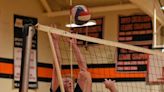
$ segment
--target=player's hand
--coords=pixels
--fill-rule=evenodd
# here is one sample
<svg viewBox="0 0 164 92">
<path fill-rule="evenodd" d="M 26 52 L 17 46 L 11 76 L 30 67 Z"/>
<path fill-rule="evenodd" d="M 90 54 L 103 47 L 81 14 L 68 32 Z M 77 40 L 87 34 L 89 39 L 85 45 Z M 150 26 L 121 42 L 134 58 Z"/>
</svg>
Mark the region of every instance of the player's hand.
<svg viewBox="0 0 164 92">
<path fill-rule="evenodd" d="M 77 45 L 77 40 L 73 38 L 69 40 L 70 44 L 75 45 Z"/>
<path fill-rule="evenodd" d="M 54 33 L 51 33 L 53 40 L 58 41 L 59 41 L 59 38 L 60 36 Z M 55 25 L 57 24 L 51 24 L 50 26 L 54 28 L 58 27 Z"/>
<path fill-rule="evenodd" d="M 59 41 L 60 36 L 54 33 L 50 34 L 52 35 L 53 40 L 58 41 Z"/>
<path fill-rule="evenodd" d="M 110 78 L 109 80 L 105 79 L 104 83 L 106 88 L 110 90 L 112 92 L 116 92 L 115 81 L 112 81 Z"/>
</svg>

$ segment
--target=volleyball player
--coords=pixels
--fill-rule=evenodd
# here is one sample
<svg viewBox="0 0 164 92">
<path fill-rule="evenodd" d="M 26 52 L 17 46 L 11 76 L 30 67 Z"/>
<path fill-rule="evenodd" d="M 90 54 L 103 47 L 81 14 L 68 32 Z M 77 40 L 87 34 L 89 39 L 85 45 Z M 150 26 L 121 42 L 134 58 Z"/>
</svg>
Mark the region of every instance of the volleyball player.
<svg viewBox="0 0 164 92">
<path fill-rule="evenodd" d="M 68 76 L 63 77 L 63 81 L 65 92 L 73 92 L 74 89 L 74 92 L 91 92 L 92 85 L 92 81 L 90 73 L 87 70 L 87 68 L 85 60 L 80 51 L 80 50 L 76 44 L 76 40 L 74 39 L 73 39 L 69 41 L 72 45 L 73 50 L 75 54 L 76 60 L 78 64 L 80 71 L 78 75 L 76 87 L 75 85 L 75 89 L 73 86 L 74 86 L 74 81 Z M 55 51 L 56 49 L 57 57 L 60 64 L 61 61 L 61 55 L 59 49 L 59 36 L 55 34 L 52 34 L 54 43 Z M 54 92 L 61 92 L 60 89 L 58 82 L 57 77 L 53 77 L 52 82 L 52 86 L 51 91 Z M 56 76 L 55 69 L 53 69 L 54 74 L 55 73 L 54 75 Z"/>
<path fill-rule="evenodd" d="M 72 39 L 69 41 L 72 46 L 73 50 L 73 51 L 75 54 L 76 60 L 78 64 L 79 69 L 80 69 L 77 80 L 76 86 L 74 88 L 74 83 L 73 79 L 69 76 L 65 76 L 61 79 L 63 79 L 63 83 L 65 91 L 66 92 L 93 92 L 91 91 L 92 89 L 92 80 L 91 75 L 88 71 L 87 69 L 87 65 L 85 60 L 82 54 L 81 53 L 80 49 L 78 48 L 76 39 Z M 52 82 L 50 90 L 52 92 L 61 92 L 60 89 L 57 78 L 55 70 L 55 68 L 53 68 L 53 73 Z M 61 60 L 61 54 L 59 48 L 59 36 L 55 34 L 52 34 L 54 46 L 57 56 L 59 64 L 60 64 Z M 105 79 L 104 83 L 107 89 L 108 89 L 112 92 L 116 92 L 116 89 L 114 85 L 114 81 L 109 80 Z"/>
</svg>

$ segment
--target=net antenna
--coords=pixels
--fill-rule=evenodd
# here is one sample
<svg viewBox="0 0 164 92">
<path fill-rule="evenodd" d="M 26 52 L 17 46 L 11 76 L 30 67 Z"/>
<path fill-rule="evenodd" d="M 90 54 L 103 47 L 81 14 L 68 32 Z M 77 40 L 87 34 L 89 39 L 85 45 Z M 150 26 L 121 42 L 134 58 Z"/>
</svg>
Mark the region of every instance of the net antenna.
<svg viewBox="0 0 164 92">
<path fill-rule="evenodd" d="M 72 80 L 73 78 L 73 64 L 72 60 L 73 62 L 72 57 L 72 45 L 70 43 L 70 65 L 71 69 L 70 67 L 71 75 Z M 73 22 L 73 17 L 71 11 L 71 10 L 70 11 L 70 24 L 74 23 Z M 70 3 L 70 9 L 71 9 L 72 5 L 73 7 L 73 1 L 71 0 L 70 1 L 69 5 Z M 72 30 L 70 26 L 70 28 L 70 33 Z"/>
<path fill-rule="evenodd" d="M 70 63 L 70 72 L 71 70 L 70 74 L 72 79 L 74 78 L 73 75 L 73 64 L 72 51 L 72 44 L 70 44 L 70 61 L 69 59 Z M 73 1 L 71 0 L 69 0 L 70 10 L 70 14 L 69 19 L 70 17 L 69 22 L 71 25 L 73 22 L 73 17 L 71 12 L 71 8 L 73 4 Z M 70 33 L 72 31 L 72 27 L 70 27 Z M 72 85 L 73 87 L 73 84 Z M 74 90 L 74 89 L 73 88 L 73 90 Z"/>
</svg>

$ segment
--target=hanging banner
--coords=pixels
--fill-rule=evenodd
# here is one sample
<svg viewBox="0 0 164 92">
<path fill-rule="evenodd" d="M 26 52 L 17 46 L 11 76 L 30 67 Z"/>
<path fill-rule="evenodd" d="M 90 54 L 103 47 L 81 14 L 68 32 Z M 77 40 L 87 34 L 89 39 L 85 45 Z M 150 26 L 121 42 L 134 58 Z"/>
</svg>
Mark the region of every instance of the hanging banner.
<svg viewBox="0 0 164 92">
<path fill-rule="evenodd" d="M 119 25 L 118 40 L 119 42 L 132 45 L 139 46 L 144 48 L 151 49 L 152 47 L 152 43 L 153 33 L 151 17 L 150 17 L 147 15 L 134 15 L 130 16 L 120 16 L 119 19 Z M 116 62 L 117 67 L 117 71 L 124 72 L 143 72 L 147 71 L 148 54 L 134 51 L 120 48 L 118 48 L 117 63 Z"/>
<path fill-rule="evenodd" d="M 37 22 L 37 19 L 35 18 L 27 17 L 18 15 L 14 15 L 14 87 L 18 88 L 20 85 L 20 77 L 21 61 L 22 55 L 23 41 L 23 37 L 22 33 L 23 35 L 22 29 L 24 24 L 32 23 L 34 26 Z M 32 42 L 32 46 L 30 58 L 30 64 L 29 68 L 30 66 L 29 81 L 29 88 L 30 88 L 34 89 L 38 87 L 37 78 L 37 32 L 36 32 L 33 38 Z"/>
</svg>

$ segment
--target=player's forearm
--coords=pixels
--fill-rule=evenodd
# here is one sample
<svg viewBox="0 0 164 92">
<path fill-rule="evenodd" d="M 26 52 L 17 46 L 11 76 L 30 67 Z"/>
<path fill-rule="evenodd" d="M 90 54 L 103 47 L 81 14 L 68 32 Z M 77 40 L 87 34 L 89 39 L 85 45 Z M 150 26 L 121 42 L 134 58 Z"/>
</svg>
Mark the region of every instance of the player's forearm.
<svg viewBox="0 0 164 92">
<path fill-rule="evenodd" d="M 53 41 L 55 50 L 57 57 L 58 62 L 61 67 L 61 60 L 62 62 L 61 57 L 61 55 L 59 45 L 59 41 L 55 40 Z"/>
<path fill-rule="evenodd" d="M 111 88 L 112 87 L 107 87 L 108 90 L 109 88 L 110 92 L 118 92 L 116 88 L 115 87 Z"/>
<path fill-rule="evenodd" d="M 87 66 L 84 58 L 83 55 L 82 56 L 80 49 L 76 46 L 78 45 L 73 44 L 73 46 L 72 44 L 73 50 L 75 54 L 77 61 L 78 64 L 80 69 L 82 70 L 86 70 L 87 68 Z"/>
<path fill-rule="evenodd" d="M 52 92 L 56 92 L 55 91 L 58 87 L 59 86 L 56 74 L 56 70 L 57 69 L 53 68 L 52 75 L 52 80 L 51 84 L 52 82 L 51 86 Z"/>
<path fill-rule="evenodd" d="M 59 47 L 59 38 L 54 34 L 52 34 L 53 38 L 53 43 L 56 54 L 57 57 L 57 61 L 61 67 L 61 65 L 60 62 L 61 64 L 61 55 Z M 53 92 L 55 92 L 55 91 L 58 87 L 59 86 L 58 82 L 56 69 L 55 65 L 53 65 L 52 78 L 52 86 L 51 84 L 52 88 L 51 86 Z"/>
<path fill-rule="evenodd" d="M 115 89 L 111 89 L 110 92 L 119 92 Z"/>
<path fill-rule="evenodd" d="M 81 88 L 82 88 L 83 92 L 91 92 L 92 85 L 92 81 L 91 74 L 87 71 L 80 71 L 79 73 L 77 82 Z"/>
<path fill-rule="evenodd" d="M 92 89 L 92 80 L 88 79 L 90 80 L 86 80 L 85 87 L 84 88 L 84 92 L 93 92 L 91 91 Z"/>
</svg>

